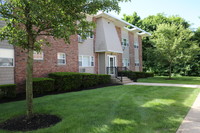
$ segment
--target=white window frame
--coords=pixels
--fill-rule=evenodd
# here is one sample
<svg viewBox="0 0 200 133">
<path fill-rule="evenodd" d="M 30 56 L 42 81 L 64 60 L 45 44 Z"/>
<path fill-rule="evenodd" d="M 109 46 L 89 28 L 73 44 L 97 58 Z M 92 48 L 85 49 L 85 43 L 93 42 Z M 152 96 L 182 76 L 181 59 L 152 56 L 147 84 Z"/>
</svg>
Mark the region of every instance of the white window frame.
<svg viewBox="0 0 200 133">
<path fill-rule="evenodd" d="M 90 32 L 92 32 L 92 33 L 88 33 L 87 37 L 88 39 L 93 39 L 94 38 L 94 33 L 93 30 L 90 30 Z M 93 33 L 93 34 L 92 34 Z"/>
<path fill-rule="evenodd" d="M 129 67 L 130 66 L 130 62 L 128 58 L 124 58 L 122 59 L 123 67 Z"/>
<path fill-rule="evenodd" d="M 94 56 L 84 55 L 79 55 L 79 67 L 94 67 L 95 65 L 95 61 Z M 84 63 L 82 62 L 84 61 L 83 58 L 86 57 L 90 60 L 89 61 L 87 64 L 90 64 L 87 66 L 83 66 Z M 92 64 L 93 62 L 93 66 Z M 92 61 L 92 59 L 93 59 L 93 60 Z M 80 66 L 80 64 L 81 64 L 81 65 Z"/>
<path fill-rule="evenodd" d="M 93 67 L 94 67 L 95 63 L 94 65 L 95 62 L 93 61 L 95 60 L 94 57 L 95 56 L 90 56 L 90 66 Z"/>
<path fill-rule="evenodd" d="M 64 53 L 59 53 L 61 52 L 57 53 L 57 64 L 60 65 L 66 65 L 66 54 Z M 61 59 L 63 60 L 64 59 L 65 62 L 61 64 L 61 62 L 60 64 L 58 60 L 62 60 Z M 60 59 L 60 54 L 64 54 L 64 58 L 61 58 Z"/>
<path fill-rule="evenodd" d="M 44 55 L 43 51 L 37 52 L 38 51 L 34 51 L 33 56 L 34 60 L 44 60 Z M 35 58 L 34 55 L 36 54 L 41 54 L 42 56 L 42 58 Z"/>
<path fill-rule="evenodd" d="M 140 63 L 139 60 L 136 60 L 135 62 L 135 66 L 138 67 L 140 67 Z"/>
<path fill-rule="evenodd" d="M 113 55 L 108 55 L 108 67 L 110 67 L 110 58 L 113 58 L 114 64 L 113 68 L 114 67 L 118 66 L 117 65 L 117 56 Z"/>
<path fill-rule="evenodd" d="M 123 38 L 122 45 L 124 47 L 128 47 L 129 45 L 129 40 L 125 38 Z M 125 42 L 125 40 L 126 40 L 126 41 Z"/>
<path fill-rule="evenodd" d="M 139 48 L 139 44 L 138 35 L 134 35 L 134 48 L 138 49 Z"/>
<path fill-rule="evenodd" d="M 14 54 L 14 49 L 12 49 L 0 48 L 0 50 L 7 50 L 13 53 L 10 55 L 9 56 L 11 57 L 5 57 L 6 53 L 3 52 L 2 57 L 0 53 L 0 58 L 11 59 L 12 59 L 13 63 L 12 61 L 12 66 L 0 66 L 2 68 L 9 67 L 13 68 L 11 67 L 15 67 L 15 63 Z"/>
<path fill-rule="evenodd" d="M 81 56 L 80 55 L 78 60 L 79 62 L 79 67 L 81 67 L 83 63 L 82 60 L 83 57 Z"/>
</svg>

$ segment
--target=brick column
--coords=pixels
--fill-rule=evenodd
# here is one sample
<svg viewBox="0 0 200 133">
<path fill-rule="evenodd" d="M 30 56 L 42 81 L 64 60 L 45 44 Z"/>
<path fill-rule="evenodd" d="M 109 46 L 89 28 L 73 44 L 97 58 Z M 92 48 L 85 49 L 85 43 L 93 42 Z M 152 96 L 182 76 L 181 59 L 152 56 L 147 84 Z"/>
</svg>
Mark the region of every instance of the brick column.
<svg viewBox="0 0 200 133">
<path fill-rule="evenodd" d="M 99 67 L 98 60 L 99 62 L 98 56 L 99 54 L 95 52 L 95 48 L 96 38 L 96 29 L 94 29 L 93 34 L 94 32 L 93 46 L 94 55 L 95 59 L 94 57 L 95 61 L 95 65 L 94 69 L 95 69 L 94 71 L 97 75 L 99 72 Z M 93 22 L 96 23 L 96 19 L 97 18 L 93 17 Z"/>
<path fill-rule="evenodd" d="M 135 57 L 134 44 L 134 33 L 131 32 L 127 33 L 129 34 L 129 56 L 130 62 L 129 69 L 133 71 L 135 71 Z"/>
<path fill-rule="evenodd" d="M 142 73 L 143 69 L 142 56 L 142 37 L 140 36 L 138 36 L 139 46 L 139 57 L 140 67 L 139 69 Z"/>
</svg>

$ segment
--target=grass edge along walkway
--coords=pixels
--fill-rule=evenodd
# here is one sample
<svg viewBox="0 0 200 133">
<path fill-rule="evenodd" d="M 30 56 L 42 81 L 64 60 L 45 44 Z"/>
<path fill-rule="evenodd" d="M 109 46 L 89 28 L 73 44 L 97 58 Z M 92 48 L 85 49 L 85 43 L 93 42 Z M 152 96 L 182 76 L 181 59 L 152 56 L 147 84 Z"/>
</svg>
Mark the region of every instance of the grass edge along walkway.
<svg viewBox="0 0 200 133">
<path fill-rule="evenodd" d="M 62 118 L 62 121 L 54 126 L 47 128 L 29 132 L 27 133 L 53 133 L 57 132 L 78 133 L 133 133 L 153 133 L 157 132 L 162 133 L 174 133 L 178 128 L 191 106 L 199 92 L 200 89 L 177 87 L 144 86 L 125 86 L 115 86 L 102 88 L 98 89 L 54 95 L 46 96 L 34 99 L 34 110 L 38 113 L 53 114 Z M 19 101 L 8 103 L 0 104 L 0 123 L 12 117 L 25 114 L 25 101 Z M 1 133 L 11 133 L 4 130 L 0 130 Z"/>
<path fill-rule="evenodd" d="M 200 85 L 200 77 L 191 77 L 187 76 L 179 77 L 172 77 L 172 80 L 169 80 L 167 76 L 157 76 L 155 77 L 151 77 L 143 79 L 138 79 L 138 82 L 147 83 L 160 83 L 175 84 L 187 84 L 196 85 Z"/>
</svg>

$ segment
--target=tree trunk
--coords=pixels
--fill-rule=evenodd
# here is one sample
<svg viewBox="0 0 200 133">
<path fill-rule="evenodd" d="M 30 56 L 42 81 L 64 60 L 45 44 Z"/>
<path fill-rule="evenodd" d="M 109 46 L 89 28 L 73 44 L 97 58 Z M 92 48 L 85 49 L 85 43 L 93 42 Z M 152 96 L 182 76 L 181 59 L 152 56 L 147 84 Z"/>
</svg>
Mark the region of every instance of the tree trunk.
<svg viewBox="0 0 200 133">
<path fill-rule="evenodd" d="M 31 47 L 28 51 L 27 65 L 26 68 L 26 94 L 27 110 L 27 117 L 30 118 L 32 116 L 33 112 L 33 50 Z"/>
<path fill-rule="evenodd" d="M 169 70 L 169 79 L 171 79 L 171 71 L 172 63 L 170 61 Z"/>
</svg>

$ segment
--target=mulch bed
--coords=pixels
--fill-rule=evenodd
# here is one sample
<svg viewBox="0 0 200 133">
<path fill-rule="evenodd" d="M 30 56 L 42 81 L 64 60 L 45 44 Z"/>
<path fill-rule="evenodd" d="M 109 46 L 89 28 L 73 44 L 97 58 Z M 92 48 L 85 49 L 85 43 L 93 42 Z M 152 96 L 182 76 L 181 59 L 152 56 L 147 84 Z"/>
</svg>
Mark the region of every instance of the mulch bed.
<svg viewBox="0 0 200 133">
<path fill-rule="evenodd" d="M 58 91 L 53 92 L 49 92 L 45 94 L 34 94 L 34 98 L 40 97 L 48 95 L 52 95 L 65 93 L 74 92 L 88 90 L 100 88 L 105 87 L 111 86 L 122 85 L 120 84 L 106 84 L 102 85 L 99 85 L 92 87 L 81 89 L 77 90 L 73 90 L 60 92 L 61 91 L 57 92 Z M 0 99 L 0 103 L 4 103 L 16 101 L 25 100 L 26 98 L 26 94 L 24 93 L 20 93 L 14 98 L 8 98 Z"/>
<path fill-rule="evenodd" d="M 13 118 L 2 123 L 0 123 L 0 129 L 12 131 L 29 131 L 52 126 L 61 121 L 62 120 L 58 117 L 54 115 L 40 114 L 35 114 L 30 118 L 28 119 L 25 115 L 14 118 Z"/>
</svg>

